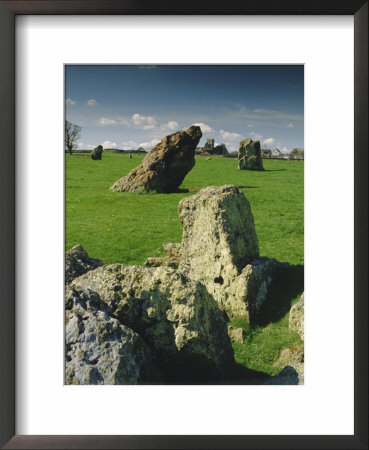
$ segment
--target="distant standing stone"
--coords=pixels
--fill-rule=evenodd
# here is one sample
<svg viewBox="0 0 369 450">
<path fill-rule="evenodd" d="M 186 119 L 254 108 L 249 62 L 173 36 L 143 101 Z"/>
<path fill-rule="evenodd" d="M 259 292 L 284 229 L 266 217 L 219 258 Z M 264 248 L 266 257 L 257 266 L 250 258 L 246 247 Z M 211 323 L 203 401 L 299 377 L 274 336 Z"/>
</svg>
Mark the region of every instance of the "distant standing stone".
<svg viewBox="0 0 369 450">
<path fill-rule="evenodd" d="M 103 147 L 100 145 L 98 145 L 91 153 L 91 158 L 94 160 L 100 160 L 102 159 Z"/>
<path fill-rule="evenodd" d="M 255 170 L 260 171 L 264 170 L 262 162 L 260 146 L 260 141 L 253 141 L 249 137 L 240 142 L 239 146 L 238 159 L 238 170 Z"/>
<path fill-rule="evenodd" d="M 200 127 L 196 126 L 192 126 L 184 131 L 180 131 L 167 136 L 148 153 L 140 165 L 132 170 L 129 174 L 115 182 L 110 189 L 119 192 L 147 192 L 154 191 L 158 193 L 168 193 L 177 191 L 178 188 L 188 172 L 192 169 L 195 164 L 195 150 L 202 135 Z"/>
</svg>

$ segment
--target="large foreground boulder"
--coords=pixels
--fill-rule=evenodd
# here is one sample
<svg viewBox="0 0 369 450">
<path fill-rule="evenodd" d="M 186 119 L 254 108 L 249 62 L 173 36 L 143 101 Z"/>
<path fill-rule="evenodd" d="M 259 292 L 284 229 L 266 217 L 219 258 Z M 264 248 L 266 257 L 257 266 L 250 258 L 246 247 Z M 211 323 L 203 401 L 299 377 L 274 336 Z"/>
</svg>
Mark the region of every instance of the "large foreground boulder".
<svg viewBox="0 0 369 450">
<path fill-rule="evenodd" d="M 264 170 L 261 155 L 260 145 L 260 141 L 253 141 L 249 137 L 240 142 L 239 146 L 238 159 L 238 169 L 243 170 L 255 170 L 260 171 Z"/>
<path fill-rule="evenodd" d="M 159 380 L 160 375 L 154 364 L 150 350 L 138 334 L 122 324 L 108 313 L 108 309 L 92 295 L 81 298 L 69 285 L 66 294 L 67 301 L 66 308 L 66 326 L 65 330 L 66 348 L 65 360 L 67 365 L 65 374 L 66 384 L 143 384 L 154 383 Z"/>
<path fill-rule="evenodd" d="M 122 178 L 113 184 L 110 189 L 119 192 L 125 191 L 132 192 L 147 192 L 154 191 L 158 193 L 166 193 L 175 192 L 181 184 L 187 173 L 191 170 L 195 163 L 195 150 L 202 135 L 200 127 L 196 126 L 192 126 L 184 131 L 180 131 L 167 136 L 148 153 L 140 165 L 134 169 L 126 176 Z"/>
<path fill-rule="evenodd" d="M 203 189 L 196 194 L 181 200 L 178 211 L 183 227 L 183 231 L 179 269 L 191 279 L 198 280 L 205 285 L 209 293 L 213 296 L 221 310 L 225 310 L 229 318 L 242 317 L 250 321 L 250 315 L 257 312 L 267 295 L 267 289 L 272 279 L 273 272 L 277 265 L 276 260 L 260 260 L 257 236 L 255 231 L 254 220 L 249 202 L 239 188 L 233 185 L 226 185 L 219 187 L 210 187 Z"/>
<path fill-rule="evenodd" d="M 94 304 L 97 310 L 113 318 L 139 335 L 151 351 L 156 364 L 162 372 L 166 383 L 179 382 L 197 382 L 225 377 L 232 371 L 234 364 L 233 352 L 227 332 L 226 320 L 212 297 L 201 283 L 188 278 L 183 274 L 166 267 L 155 268 L 115 264 L 102 267 L 89 272 L 73 281 L 67 299 L 67 308 L 71 308 L 77 303 L 84 305 L 89 302 Z"/>
<path fill-rule="evenodd" d="M 103 147 L 102 145 L 98 145 L 91 153 L 91 158 L 94 160 L 100 160 L 102 159 Z"/>
<path fill-rule="evenodd" d="M 103 265 L 102 260 L 90 258 L 84 248 L 80 245 L 76 245 L 66 252 L 65 257 L 65 284 L 69 283 L 75 278 L 85 273 L 98 267 Z"/>
</svg>

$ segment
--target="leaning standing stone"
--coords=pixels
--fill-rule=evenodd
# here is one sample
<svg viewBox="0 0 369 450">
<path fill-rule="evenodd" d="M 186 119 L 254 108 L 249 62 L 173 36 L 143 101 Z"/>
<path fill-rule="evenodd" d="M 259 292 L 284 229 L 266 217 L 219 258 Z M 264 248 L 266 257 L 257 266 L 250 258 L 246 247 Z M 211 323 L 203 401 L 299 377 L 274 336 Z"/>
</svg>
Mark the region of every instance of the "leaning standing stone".
<svg viewBox="0 0 369 450">
<path fill-rule="evenodd" d="M 192 126 L 185 131 L 180 131 L 167 136 L 148 153 L 140 165 L 132 170 L 128 175 L 120 179 L 111 186 L 111 190 L 119 192 L 148 192 L 153 191 L 159 193 L 166 193 L 175 192 L 182 182 L 188 172 L 192 169 L 195 164 L 195 150 L 202 135 L 200 127 L 196 126 Z"/>
<path fill-rule="evenodd" d="M 243 170 L 255 170 L 260 171 L 264 170 L 262 162 L 260 146 L 260 141 L 253 141 L 249 138 L 248 138 L 241 141 L 239 145 L 238 160 L 238 169 Z"/>
</svg>

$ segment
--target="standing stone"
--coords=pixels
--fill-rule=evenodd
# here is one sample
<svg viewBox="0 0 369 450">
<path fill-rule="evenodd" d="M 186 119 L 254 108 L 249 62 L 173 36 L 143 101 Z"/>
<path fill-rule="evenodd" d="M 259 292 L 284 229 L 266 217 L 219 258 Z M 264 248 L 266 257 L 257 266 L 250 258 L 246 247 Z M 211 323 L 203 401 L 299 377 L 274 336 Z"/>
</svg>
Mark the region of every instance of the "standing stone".
<svg viewBox="0 0 369 450">
<path fill-rule="evenodd" d="M 100 160 L 102 159 L 103 147 L 100 145 L 98 145 L 91 153 L 91 158 L 94 160 Z"/>
<path fill-rule="evenodd" d="M 264 278 L 253 276 L 253 261 L 259 257 L 258 241 L 255 230 L 254 221 L 249 202 L 239 188 L 233 185 L 226 185 L 219 187 L 208 187 L 203 189 L 196 194 L 181 200 L 178 213 L 183 226 L 183 233 L 179 269 L 193 279 L 198 280 L 206 286 L 209 292 L 217 302 L 219 307 L 227 312 L 229 317 L 244 317 L 249 320 L 248 301 L 250 288 L 247 284 L 248 278 L 259 279 L 258 286 L 263 284 Z M 257 294 L 249 301 L 257 301 Z M 257 293 L 258 289 L 254 286 L 252 291 Z M 260 270 L 256 269 L 259 275 Z"/>
<path fill-rule="evenodd" d="M 240 142 L 239 146 L 238 159 L 238 169 L 243 170 L 255 170 L 260 171 L 264 170 L 262 162 L 260 146 L 260 141 L 253 141 L 249 137 Z"/>
<path fill-rule="evenodd" d="M 140 165 L 132 170 L 128 175 L 120 179 L 111 186 L 111 190 L 119 192 L 125 191 L 132 192 L 147 192 L 154 191 L 158 193 L 168 193 L 177 191 L 178 188 L 187 174 L 195 164 L 195 150 L 202 135 L 200 127 L 196 126 L 192 126 L 185 131 L 180 131 L 167 136 L 148 153 Z"/>
</svg>

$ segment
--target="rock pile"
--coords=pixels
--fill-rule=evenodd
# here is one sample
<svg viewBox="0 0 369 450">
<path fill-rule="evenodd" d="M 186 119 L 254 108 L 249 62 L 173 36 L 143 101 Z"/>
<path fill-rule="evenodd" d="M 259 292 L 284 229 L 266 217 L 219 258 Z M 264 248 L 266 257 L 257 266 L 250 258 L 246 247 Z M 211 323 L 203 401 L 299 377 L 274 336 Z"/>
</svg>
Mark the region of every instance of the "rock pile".
<svg viewBox="0 0 369 450">
<path fill-rule="evenodd" d="M 67 324 L 66 329 L 66 360 L 67 380 L 74 383 L 95 382 L 102 384 L 111 383 L 115 379 L 122 383 L 142 383 L 147 379 L 146 375 L 155 373 L 155 380 L 159 379 L 159 372 L 166 383 L 208 380 L 225 376 L 232 370 L 234 362 L 233 353 L 228 335 L 226 322 L 216 303 L 203 285 L 172 269 L 163 267 L 153 268 L 115 264 L 101 267 L 77 278 L 69 285 L 66 295 Z M 108 364 L 107 353 L 113 352 L 112 366 Z M 118 372 L 126 364 L 130 365 L 130 371 Z M 158 371 L 153 370 L 153 360 Z M 138 355 L 134 354 L 136 345 L 138 350 Z M 89 375 L 93 369 L 93 376 Z"/>
<path fill-rule="evenodd" d="M 167 136 L 148 153 L 140 165 L 132 170 L 130 173 L 113 184 L 110 189 L 119 192 L 125 191 L 130 192 L 147 192 L 154 191 L 158 193 L 168 193 L 177 191 L 178 188 L 188 172 L 192 169 L 195 164 L 195 150 L 202 135 L 200 127 L 196 126 L 192 126 L 184 131 L 180 131 Z"/>
<path fill-rule="evenodd" d="M 100 145 L 98 145 L 91 153 L 91 158 L 94 160 L 100 160 L 102 159 L 103 147 Z"/>
<path fill-rule="evenodd" d="M 73 248 L 67 255 L 66 324 L 66 383 L 78 384 L 195 383 L 231 378 L 235 363 L 230 338 L 243 341 L 242 331 L 227 329 L 227 318 L 241 317 L 251 321 L 267 297 L 267 291 L 278 263 L 274 260 L 260 259 L 254 221 L 249 202 L 239 188 L 232 184 L 219 187 L 208 187 L 194 195 L 181 200 L 178 211 L 183 227 L 182 243 L 167 243 L 163 245 L 168 256 L 161 258 L 147 258 L 146 267 L 117 264 L 103 266 L 101 261 L 89 259 L 81 246 Z"/>
<path fill-rule="evenodd" d="M 253 141 L 249 137 L 240 142 L 239 146 L 238 159 L 238 169 L 243 170 L 255 170 L 260 171 L 264 170 L 261 155 L 260 145 L 260 141 Z"/>
</svg>

